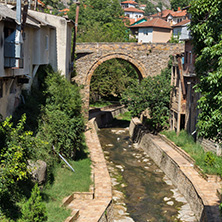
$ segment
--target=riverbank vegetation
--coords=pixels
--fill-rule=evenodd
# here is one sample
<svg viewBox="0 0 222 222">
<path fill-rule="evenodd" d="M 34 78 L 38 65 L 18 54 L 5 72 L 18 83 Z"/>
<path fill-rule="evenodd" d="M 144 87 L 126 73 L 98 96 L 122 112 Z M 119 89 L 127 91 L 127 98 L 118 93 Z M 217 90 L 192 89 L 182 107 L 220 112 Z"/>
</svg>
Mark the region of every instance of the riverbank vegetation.
<svg viewBox="0 0 222 222">
<path fill-rule="evenodd" d="M 1 178 L 0 185 L 0 221 L 27 221 L 35 215 L 37 221 L 63 221 L 67 213 L 64 214 L 64 209 L 60 209 L 61 202 L 64 197 L 75 191 L 87 191 L 91 183 L 90 176 L 90 161 L 88 157 L 84 138 L 83 134 L 84 130 L 84 121 L 81 112 L 81 100 L 78 87 L 68 82 L 60 73 L 56 73 L 45 67 L 37 74 L 39 78 L 34 88 L 34 85 L 30 94 L 24 93 L 24 98 L 25 104 L 21 104 L 14 115 L 13 122 L 11 116 L 0 123 L 0 151 L 1 149 L 0 157 L 1 167 L 0 174 Z M 30 172 L 29 164 L 30 160 L 34 161 L 39 160 L 44 160 L 47 165 L 47 179 L 45 184 L 42 184 L 41 193 L 36 189 L 32 189 L 37 181 L 33 181 Z M 69 161 L 76 171 L 75 173 L 65 166 L 52 148 L 53 144 L 57 152 L 58 152 Z M 32 204 L 24 205 L 26 201 L 32 202 L 36 200 L 36 204 L 43 207 L 31 209 Z M 38 220 L 36 215 L 43 219 Z M 56 213 L 56 220 L 53 219 Z M 28 214 L 29 210 L 32 214 Z"/>
<path fill-rule="evenodd" d="M 113 100 L 114 104 L 120 100 L 122 94 L 131 83 L 131 81 L 136 80 L 138 80 L 138 75 L 135 70 L 127 61 L 115 59 L 111 59 L 111 60 L 105 62 L 100 65 L 95 71 L 92 77 L 90 85 L 90 104 L 94 104 L 99 102 L 102 101 L 106 101 L 111 103 L 111 105 Z"/>
<path fill-rule="evenodd" d="M 204 173 L 209 174 L 219 175 L 222 176 L 222 158 L 211 152 L 205 152 L 204 150 L 199 143 L 196 143 L 191 135 L 190 135 L 185 131 L 181 131 L 178 136 L 175 131 L 163 131 L 162 134 L 172 141 L 178 146 L 182 148 L 185 151 L 195 160 L 195 164 L 200 167 L 203 171 Z"/>
<path fill-rule="evenodd" d="M 132 117 L 139 117 L 146 109 L 148 112 L 147 118 L 145 123 L 153 133 L 158 132 L 165 128 L 168 124 L 169 115 L 170 95 L 171 87 L 170 83 L 171 73 L 171 62 L 170 60 L 167 69 L 162 70 L 161 74 L 153 77 L 149 76 L 141 80 L 141 83 L 137 80 L 131 81 L 130 85 L 122 94 L 121 103 L 125 105 L 129 111 Z"/>
</svg>

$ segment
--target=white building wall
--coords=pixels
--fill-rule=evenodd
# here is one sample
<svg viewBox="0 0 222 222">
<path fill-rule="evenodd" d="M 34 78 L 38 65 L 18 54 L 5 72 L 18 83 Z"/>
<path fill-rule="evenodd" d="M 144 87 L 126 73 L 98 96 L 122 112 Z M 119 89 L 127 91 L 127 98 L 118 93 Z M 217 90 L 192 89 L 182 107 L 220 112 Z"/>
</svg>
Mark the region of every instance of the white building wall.
<svg viewBox="0 0 222 222">
<path fill-rule="evenodd" d="M 132 19 L 135 19 L 143 17 L 144 13 L 136 12 L 125 12 L 125 16 L 126 16 Z"/>
<path fill-rule="evenodd" d="M 153 39 L 153 28 L 139 28 L 138 31 L 138 42 L 141 43 L 152 43 Z"/>
<path fill-rule="evenodd" d="M 4 31 L 3 33 L 4 28 L 4 24 L 1 20 L 0 23 L 0 62 L 1 60 L 0 65 L 0 77 L 4 75 L 4 61 L 3 63 L 4 59 L 4 43 L 3 45 L 4 39 Z"/>
<path fill-rule="evenodd" d="M 69 64 L 71 56 L 69 48 L 71 48 L 71 30 L 69 31 L 67 30 L 72 28 L 71 22 L 62 17 L 35 11 L 29 10 L 29 14 L 37 19 L 40 18 L 47 23 L 55 27 L 56 27 L 56 49 L 57 65 L 57 69 L 61 71 L 62 74 L 66 76 L 68 79 L 70 75 L 69 70 Z"/>
</svg>

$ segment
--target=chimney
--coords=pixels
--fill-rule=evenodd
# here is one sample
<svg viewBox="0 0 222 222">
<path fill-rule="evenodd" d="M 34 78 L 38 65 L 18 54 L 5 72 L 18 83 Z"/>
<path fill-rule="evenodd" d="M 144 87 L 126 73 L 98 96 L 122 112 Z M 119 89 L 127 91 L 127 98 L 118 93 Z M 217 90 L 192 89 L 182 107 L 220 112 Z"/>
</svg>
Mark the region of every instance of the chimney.
<svg viewBox="0 0 222 222">
<path fill-rule="evenodd" d="M 178 7 L 178 11 L 181 11 L 181 9 L 182 8 Z"/>
</svg>

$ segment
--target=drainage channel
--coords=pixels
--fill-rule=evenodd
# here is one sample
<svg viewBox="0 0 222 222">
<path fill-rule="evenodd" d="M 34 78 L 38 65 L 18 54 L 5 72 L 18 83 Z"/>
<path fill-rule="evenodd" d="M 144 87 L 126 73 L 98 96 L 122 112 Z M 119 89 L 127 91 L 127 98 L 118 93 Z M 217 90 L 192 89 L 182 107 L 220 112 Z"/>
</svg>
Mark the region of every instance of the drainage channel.
<svg viewBox="0 0 222 222">
<path fill-rule="evenodd" d="M 192 211 L 189 205 L 183 196 L 178 191 L 164 173 L 158 167 L 146 153 L 130 140 L 128 128 L 102 128 L 98 133 L 101 145 L 103 149 L 112 181 L 113 190 L 114 212 L 114 221 L 129 222 L 133 221 L 138 222 L 171 222 L 175 221 L 180 222 L 195 222 L 196 220 Z"/>
</svg>

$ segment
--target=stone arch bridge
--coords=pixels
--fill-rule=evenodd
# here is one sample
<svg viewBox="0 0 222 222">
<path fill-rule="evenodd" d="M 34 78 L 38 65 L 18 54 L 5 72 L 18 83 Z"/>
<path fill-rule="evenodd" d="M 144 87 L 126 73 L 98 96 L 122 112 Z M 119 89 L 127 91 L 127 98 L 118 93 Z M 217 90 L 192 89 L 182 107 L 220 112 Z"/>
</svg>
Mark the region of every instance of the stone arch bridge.
<svg viewBox="0 0 222 222">
<path fill-rule="evenodd" d="M 134 67 L 138 74 L 139 79 L 149 76 L 154 76 L 160 74 L 161 70 L 167 66 L 170 55 L 184 51 L 184 44 L 164 43 L 150 43 L 146 44 L 132 43 L 77 43 L 76 47 L 76 51 L 77 57 L 75 62 L 77 75 L 72 80 L 77 82 L 80 85 L 84 85 L 82 92 L 83 99 L 85 107 L 88 111 L 89 104 L 90 84 L 91 78 L 94 72 L 99 65 L 108 60 L 115 58 L 125 60 L 131 64 Z"/>
</svg>

